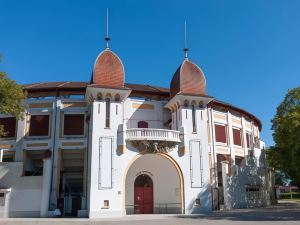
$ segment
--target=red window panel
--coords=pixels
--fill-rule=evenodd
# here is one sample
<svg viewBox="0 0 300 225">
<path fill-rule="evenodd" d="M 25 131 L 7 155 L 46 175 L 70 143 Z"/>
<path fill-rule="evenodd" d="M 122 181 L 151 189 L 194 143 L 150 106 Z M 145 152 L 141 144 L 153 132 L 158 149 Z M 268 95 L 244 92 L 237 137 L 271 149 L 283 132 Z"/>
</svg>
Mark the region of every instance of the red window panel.
<svg viewBox="0 0 300 225">
<path fill-rule="evenodd" d="M 222 125 L 215 124 L 215 134 L 216 142 L 225 143 L 227 143 L 226 126 Z"/>
<path fill-rule="evenodd" d="M 84 114 L 65 114 L 64 117 L 64 135 L 83 135 L 84 133 Z"/>
<path fill-rule="evenodd" d="M 246 133 L 246 140 L 247 148 L 251 148 L 252 144 L 252 135 L 250 133 Z"/>
<path fill-rule="evenodd" d="M 49 115 L 32 115 L 30 119 L 29 136 L 48 136 L 49 134 Z"/>
<path fill-rule="evenodd" d="M 15 137 L 16 129 L 16 118 L 14 117 L 8 117 L 4 118 L 0 118 L 0 125 L 2 125 L 4 130 L 5 134 L 4 136 L 0 136 L 0 138 L 11 138 Z"/>
<path fill-rule="evenodd" d="M 233 139 L 234 145 L 241 146 L 242 146 L 241 137 L 241 130 L 239 129 L 234 128 L 232 129 L 233 131 Z"/>
<path fill-rule="evenodd" d="M 148 123 L 144 121 L 139 121 L 138 124 L 138 128 L 148 128 Z"/>
</svg>

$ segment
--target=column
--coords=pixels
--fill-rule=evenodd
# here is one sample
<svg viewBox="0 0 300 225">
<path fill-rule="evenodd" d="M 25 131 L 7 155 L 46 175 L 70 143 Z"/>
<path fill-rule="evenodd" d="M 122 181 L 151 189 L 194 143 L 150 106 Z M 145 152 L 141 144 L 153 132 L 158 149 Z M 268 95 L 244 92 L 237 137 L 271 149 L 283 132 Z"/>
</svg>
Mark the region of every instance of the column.
<svg viewBox="0 0 300 225">
<path fill-rule="evenodd" d="M 43 162 L 43 180 L 42 191 L 41 208 L 40 213 L 40 217 L 48 217 L 49 201 L 50 197 L 51 181 L 51 176 L 52 164 L 51 157 L 47 158 L 45 158 Z"/>
</svg>

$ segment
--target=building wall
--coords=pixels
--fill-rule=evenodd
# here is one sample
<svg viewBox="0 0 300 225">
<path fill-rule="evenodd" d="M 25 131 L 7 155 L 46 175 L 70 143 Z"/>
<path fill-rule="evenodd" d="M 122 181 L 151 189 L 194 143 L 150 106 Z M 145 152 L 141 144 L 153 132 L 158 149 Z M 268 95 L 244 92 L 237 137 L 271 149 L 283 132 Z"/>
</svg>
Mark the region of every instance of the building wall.
<svg viewBox="0 0 300 225">
<path fill-rule="evenodd" d="M 42 193 L 42 188 L 43 176 L 22 176 L 23 170 L 23 162 L 11 162 L 9 163 L 0 163 L 0 187 L 8 187 L 12 190 L 5 194 L 5 205 L 0 208 L 0 215 L 3 217 L 39 217 L 40 213 Z"/>
<path fill-rule="evenodd" d="M 216 196 L 212 190 L 217 189 L 217 154 L 230 155 L 234 165 L 235 156 L 245 157 L 250 153 L 245 144 L 245 133 L 250 132 L 255 136 L 259 137 L 259 129 L 250 119 L 233 111 L 215 108 L 200 107 L 199 105 L 195 107 L 196 127 L 196 132 L 193 131 L 192 114 L 192 109 L 191 105 L 185 107 L 183 101 L 172 113 L 164 108 L 167 102 L 132 98 L 127 98 L 117 102 L 112 99 L 110 109 L 110 128 L 105 128 L 106 105 L 104 100 L 95 100 L 89 103 L 82 100 L 74 99 L 28 100 L 29 108 L 24 121 L 18 121 L 18 128 L 16 138 L 12 140 L 0 139 L 0 146 L 10 145 L 9 150 L 15 151 L 15 161 L 22 162 L 24 159 L 23 150 L 48 150 L 52 152 L 53 169 L 52 173 L 50 211 L 56 209 L 59 187 L 59 174 L 60 150 L 66 150 L 87 149 L 88 157 L 85 165 L 87 166 L 85 178 L 86 186 L 82 198 L 82 205 L 81 210 L 86 210 L 81 215 L 88 215 L 92 218 L 107 216 L 120 216 L 125 214 L 126 194 L 126 175 L 130 165 L 141 152 L 126 141 L 126 129 L 136 128 L 139 121 L 148 122 L 150 128 L 179 130 L 181 135 L 181 141 L 168 154 L 176 163 L 183 176 L 184 202 L 183 212 L 187 214 L 212 211 L 212 199 Z M 62 135 L 63 127 L 63 113 L 83 113 L 90 122 L 86 124 L 84 136 L 70 137 Z M 40 114 L 51 114 L 49 137 L 31 138 L 26 136 L 28 129 L 28 115 Z M 228 142 L 225 146 L 215 142 L 215 135 L 214 126 L 215 122 L 228 126 Z M 237 147 L 232 144 L 232 129 L 233 125 L 242 129 L 243 146 Z M 259 163 L 264 163 L 260 148 L 254 148 L 254 155 Z M 109 200 L 109 207 L 105 206 L 104 200 Z M 107 182 L 105 187 L 101 186 L 100 182 Z M 107 186 L 110 181 L 111 186 Z"/>
</svg>

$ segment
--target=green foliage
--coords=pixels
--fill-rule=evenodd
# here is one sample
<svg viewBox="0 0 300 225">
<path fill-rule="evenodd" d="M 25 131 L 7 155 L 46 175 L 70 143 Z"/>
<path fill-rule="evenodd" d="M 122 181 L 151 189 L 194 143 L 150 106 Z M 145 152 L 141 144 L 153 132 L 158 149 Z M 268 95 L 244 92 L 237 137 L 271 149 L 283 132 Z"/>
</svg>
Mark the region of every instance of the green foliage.
<svg viewBox="0 0 300 225">
<path fill-rule="evenodd" d="M 285 192 L 287 193 L 281 193 L 280 195 L 280 199 L 291 199 L 292 196 L 293 200 L 295 198 L 299 199 L 300 197 L 300 193 L 298 192 L 291 192 L 293 193 L 289 192 Z"/>
<path fill-rule="evenodd" d="M 27 94 L 23 91 L 21 86 L 19 85 L 14 81 L 8 78 L 4 72 L 0 72 L 0 113 L 7 115 L 10 115 L 14 116 L 18 119 L 22 119 L 23 113 L 25 109 L 24 101 L 27 97 Z M 2 127 L 0 123 L 0 136 L 5 135 L 3 131 L 3 125 Z"/>
<path fill-rule="evenodd" d="M 289 90 L 283 102 L 278 106 L 276 114 L 272 122 L 273 137 L 275 142 L 275 146 L 271 147 L 268 153 L 268 157 L 269 165 L 280 171 L 297 184 L 300 185 L 300 86 L 291 90 Z"/>
</svg>

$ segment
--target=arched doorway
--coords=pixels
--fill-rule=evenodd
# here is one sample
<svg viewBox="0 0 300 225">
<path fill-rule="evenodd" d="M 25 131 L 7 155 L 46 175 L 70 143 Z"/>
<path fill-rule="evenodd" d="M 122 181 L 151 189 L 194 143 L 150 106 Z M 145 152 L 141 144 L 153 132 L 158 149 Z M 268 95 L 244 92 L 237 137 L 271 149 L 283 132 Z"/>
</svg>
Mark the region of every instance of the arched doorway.
<svg viewBox="0 0 300 225">
<path fill-rule="evenodd" d="M 137 214 L 152 214 L 153 212 L 153 182 L 151 178 L 147 175 L 146 174 L 142 174 L 137 177 L 134 183 L 134 213 Z"/>
<path fill-rule="evenodd" d="M 153 209 L 152 214 L 179 214 L 184 213 L 184 184 L 181 170 L 177 164 L 170 156 L 163 154 L 146 154 L 142 155 L 138 155 L 128 166 L 125 172 L 124 187 L 125 198 L 124 199 L 124 207 L 127 214 L 143 213 L 141 212 L 136 212 L 135 207 L 136 200 L 135 189 L 136 186 L 152 186 Z M 139 177 L 143 174 L 145 178 Z M 151 212 L 143 212 L 147 214 Z M 149 181 L 150 178 L 152 182 Z"/>
</svg>

